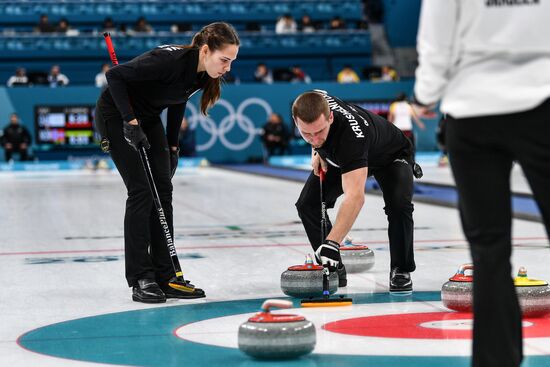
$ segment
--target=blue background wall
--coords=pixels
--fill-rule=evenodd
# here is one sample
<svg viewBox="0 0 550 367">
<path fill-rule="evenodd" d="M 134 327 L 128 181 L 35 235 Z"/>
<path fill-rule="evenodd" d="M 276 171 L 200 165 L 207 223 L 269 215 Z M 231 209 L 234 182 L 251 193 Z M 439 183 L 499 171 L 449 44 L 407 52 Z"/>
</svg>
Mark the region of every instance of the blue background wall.
<svg viewBox="0 0 550 367">
<path fill-rule="evenodd" d="M 293 84 L 275 84 L 270 86 L 257 84 L 228 85 L 224 87 L 221 101 L 212 109 L 208 118 L 202 117 L 198 112 L 199 93 L 190 100 L 186 114 L 192 126 L 196 126 L 199 149 L 198 155 L 203 156 L 214 162 L 242 162 L 252 158 L 261 157 L 261 145 L 257 133 L 266 120 L 270 111 L 281 113 L 287 125 L 291 126 L 290 107 L 294 98 L 304 91 L 315 88 L 324 89 L 345 100 L 376 100 L 393 99 L 400 92 L 411 94 L 414 82 L 396 82 L 394 83 L 363 83 L 352 85 L 343 85 L 335 83 Z M 9 113 L 15 112 L 19 114 L 24 125 L 29 128 L 34 140 L 34 106 L 39 105 L 65 105 L 94 104 L 99 94 L 99 89 L 92 87 L 71 87 L 54 89 L 38 87 L 34 88 L 0 88 L 0 124 L 3 128 L 8 122 Z M 436 150 L 435 135 L 436 120 L 426 120 L 427 130 L 418 131 L 418 150 Z M 65 154 L 75 153 L 70 151 Z"/>
<path fill-rule="evenodd" d="M 393 47 L 415 47 L 418 27 L 421 4 L 421 0 L 384 0 L 384 23 L 389 43 Z"/>
</svg>

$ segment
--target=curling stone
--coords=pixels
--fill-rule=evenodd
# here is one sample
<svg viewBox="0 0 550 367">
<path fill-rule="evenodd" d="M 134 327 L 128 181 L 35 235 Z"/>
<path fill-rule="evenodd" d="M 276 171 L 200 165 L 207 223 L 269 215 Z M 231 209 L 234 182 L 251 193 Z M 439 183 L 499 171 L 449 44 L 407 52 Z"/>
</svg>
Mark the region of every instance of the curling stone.
<svg viewBox="0 0 550 367">
<path fill-rule="evenodd" d="M 523 317 L 540 317 L 550 313 L 550 288 L 547 282 L 543 280 L 531 279 L 527 277 L 527 271 L 525 267 L 520 267 L 517 277 L 513 278 L 522 312 Z"/>
<path fill-rule="evenodd" d="M 270 313 L 270 308 L 274 307 L 283 308 L 288 308 L 292 307 L 292 302 L 281 300 L 266 300 L 262 306 L 262 311 L 250 318 L 239 327 L 238 336 L 238 345 L 239 349 L 248 355 L 261 359 L 286 359 L 295 358 L 312 352 L 316 343 L 316 334 L 314 324 L 310 321 L 306 320 L 303 316 L 287 314 L 274 314 Z"/>
<path fill-rule="evenodd" d="M 455 275 L 449 279 L 450 280 L 443 284 L 441 292 L 441 297 L 443 305 L 449 309 L 461 312 L 472 312 L 473 264 L 462 264 L 459 268 Z M 468 270 L 469 274 L 465 274 Z"/>
<path fill-rule="evenodd" d="M 342 262 L 345 266 L 348 273 L 359 273 L 371 269 L 374 265 L 374 253 L 371 249 L 364 245 L 357 245 L 353 244 L 351 237 L 347 236 L 342 246 L 340 246 L 340 253 Z"/>
<path fill-rule="evenodd" d="M 521 267 L 516 278 L 514 278 L 514 282 L 523 317 L 540 317 L 550 313 L 550 289 L 549 285 L 546 281 L 528 278 L 526 269 Z M 472 312 L 472 286 L 473 276 L 465 274 L 466 271 L 473 271 L 473 265 L 467 264 L 460 267 L 456 274 L 445 283 L 442 288 L 441 296 L 444 306 L 452 310 L 463 312 Z"/>
<path fill-rule="evenodd" d="M 291 266 L 281 274 L 281 288 L 284 293 L 289 296 L 300 298 L 318 297 L 323 295 L 323 267 L 319 265 L 315 265 L 312 260 L 309 254 L 304 265 Z M 338 276 L 336 272 L 332 272 L 329 277 L 329 293 L 332 294 L 336 292 L 338 288 Z"/>
</svg>

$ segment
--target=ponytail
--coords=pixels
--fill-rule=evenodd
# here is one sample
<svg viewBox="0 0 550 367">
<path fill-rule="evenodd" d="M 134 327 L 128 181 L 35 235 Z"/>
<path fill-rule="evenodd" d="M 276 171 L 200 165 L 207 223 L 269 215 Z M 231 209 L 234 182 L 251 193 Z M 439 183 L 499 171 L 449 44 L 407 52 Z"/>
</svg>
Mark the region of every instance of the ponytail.
<svg viewBox="0 0 550 367">
<path fill-rule="evenodd" d="M 222 81 L 221 78 L 209 78 L 206 83 L 203 89 L 201 100 L 200 109 L 202 114 L 206 116 L 208 115 L 208 109 L 214 105 L 221 95 L 221 85 Z"/>
<path fill-rule="evenodd" d="M 223 22 L 216 22 L 203 27 L 199 32 L 194 35 L 191 46 L 199 48 L 206 44 L 211 51 L 221 50 L 228 45 L 233 45 L 240 46 L 240 41 L 237 32 L 230 24 Z M 213 78 L 209 77 L 203 89 L 200 110 L 203 115 L 208 115 L 208 109 L 212 107 L 221 96 L 221 88 L 222 78 Z"/>
</svg>

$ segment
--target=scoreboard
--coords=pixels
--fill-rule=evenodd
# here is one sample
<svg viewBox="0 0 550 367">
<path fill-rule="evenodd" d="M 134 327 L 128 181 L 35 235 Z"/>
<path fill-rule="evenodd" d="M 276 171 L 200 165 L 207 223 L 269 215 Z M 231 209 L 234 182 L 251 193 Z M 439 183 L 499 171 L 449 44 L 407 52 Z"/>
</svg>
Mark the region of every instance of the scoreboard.
<svg viewBox="0 0 550 367">
<path fill-rule="evenodd" d="M 354 104 L 362 108 L 370 111 L 383 117 L 387 119 L 389 111 L 389 108 L 393 100 L 359 100 L 351 101 L 347 100 L 346 102 Z"/>
<path fill-rule="evenodd" d="M 99 140 L 94 131 L 94 110 L 95 106 L 35 106 L 35 124 L 36 140 L 37 144 L 53 145 L 66 147 L 77 146 L 85 146 L 97 144 Z"/>
</svg>

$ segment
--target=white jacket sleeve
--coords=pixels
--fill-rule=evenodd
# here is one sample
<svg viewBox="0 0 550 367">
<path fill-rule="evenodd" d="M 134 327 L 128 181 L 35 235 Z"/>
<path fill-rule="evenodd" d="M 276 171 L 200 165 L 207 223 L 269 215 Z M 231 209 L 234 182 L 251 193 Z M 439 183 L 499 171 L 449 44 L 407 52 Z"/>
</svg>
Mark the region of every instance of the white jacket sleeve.
<svg viewBox="0 0 550 367">
<path fill-rule="evenodd" d="M 455 43 L 459 12 L 459 0 L 423 0 L 421 10 L 417 40 L 418 59 L 419 63 L 416 73 L 416 81 L 414 91 L 416 99 L 422 104 L 429 105 L 437 103 L 441 98 L 449 81 L 455 60 L 456 51 L 454 48 L 459 46 Z"/>
</svg>

